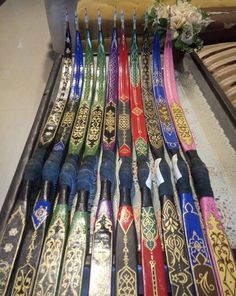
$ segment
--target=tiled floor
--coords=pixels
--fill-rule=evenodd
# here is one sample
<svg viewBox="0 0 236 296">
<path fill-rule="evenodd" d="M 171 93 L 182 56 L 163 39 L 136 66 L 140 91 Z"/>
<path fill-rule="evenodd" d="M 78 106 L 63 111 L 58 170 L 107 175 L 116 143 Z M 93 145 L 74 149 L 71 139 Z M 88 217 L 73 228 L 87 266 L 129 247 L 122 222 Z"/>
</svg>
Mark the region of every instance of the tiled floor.
<svg viewBox="0 0 236 296">
<path fill-rule="evenodd" d="M 50 54 L 50 38 L 43 0 L 8 0 L 0 6 L 0 38 L 1 36 L 0 48 L 0 144 L 0 209 L 1 207 L 25 144 L 28 135 L 44 90 L 53 61 Z"/>
</svg>

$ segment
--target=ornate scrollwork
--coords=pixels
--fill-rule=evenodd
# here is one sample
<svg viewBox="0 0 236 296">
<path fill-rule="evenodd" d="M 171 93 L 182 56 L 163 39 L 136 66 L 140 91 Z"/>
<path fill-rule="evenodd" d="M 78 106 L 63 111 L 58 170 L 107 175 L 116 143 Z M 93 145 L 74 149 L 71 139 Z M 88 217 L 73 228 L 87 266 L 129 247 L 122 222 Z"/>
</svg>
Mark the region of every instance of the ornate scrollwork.
<svg viewBox="0 0 236 296">
<path fill-rule="evenodd" d="M 102 123 L 103 109 L 100 104 L 94 107 L 91 112 L 91 118 L 87 135 L 86 144 L 86 150 L 91 151 L 93 151 L 99 145 Z"/>
<path fill-rule="evenodd" d="M 54 138 L 56 134 L 57 129 L 62 117 L 65 107 L 69 93 L 70 85 L 72 70 L 72 63 L 71 59 L 64 59 L 64 63 L 62 71 L 62 75 L 61 82 L 59 86 L 59 90 L 53 106 L 46 123 L 42 131 L 40 139 L 40 144 L 43 146 L 49 143 L 51 143 Z"/>
<path fill-rule="evenodd" d="M 178 133 L 180 137 L 183 141 L 185 143 L 188 145 L 191 145 L 193 141 L 192 135 L 186 119 L 182 109 L 181 106 L 177 105 L 176 103 L 172 103 L 171 105 L 171 109 L 173 113 L 176 126 Z"/>
<path fill-rule="evenodd" d="M 129 266 L 125 265 L 122 269 L 119 270 L 118 275 L 117 282 L 118 280 L 118 295 L 128 296 L 135 295 L 136 295 L 137 291 L 137 283 L 136 274 Z"/>
<path fill-rule="evenodd" d="M 167 199 L 164 203 L 162 211 L 162 223 L 164 244 L 166 251 L 166 257 L 168 266 L 169 276 L 170 281 L 174 291 L 174 295 L 179 295 L 179 290 L 186 295 L 191 295 L 193 290 L 193 283 L 189 265 L 188 259 L 186 255 L 185 242 L 183 232 L 181 228 L 179 219 L 178 214 L 174 205 L 171 200 Z"/>
<path fill-rule="evenodd" d="M 25 228 L 25 217 L 23 211 L 22 205 L 20 205 L 11 215 L 6 227 L 5 233 L 8 234 L 3 236 L 0 247 L 0 295 L 5 295 L 8 284 L 13 266 L 14 259 L 17 253 L 19 247 L 19 243 L 21 240 L 24 228 Z"/>
<path fill-rule="evenodd" d="M 146 126 L 148 134 L 149 140 L 152 146 L 158 149 L 163 145 L 163 142 L 160 127 L 157 116 L 152 87 L 150 71 L 149 72 L 150 60 L 149 52 L 142 52 L 142 93 L 143 103 L 145 118 Z"/>
<path fill-rule="evenodd" d="M 116 137 L 116 104 L 112 101 L 110 101 L 107 105 L 105 109 L 104 124 L 103 142 L 104 142 L 108 145 L 109 145 L 115 141 Z"/>
<path fill-rule="evenodd" d="M 228 295 L 232 296 L 236 294 L 236 271 L 234 259 L 232 255 L 232 252 L 229 245 L 227 237 L 224 231 L 223 232 L 221 221 L 217 219 L 216 215 L 212 213 L 208 215 L 207 224 L 207 228 L 210 238 L 212 248 L 215 258 L 217 264 L 217 268 L 222 285 L 222 290 L 223 288 L 224 295 Z"/>
<path fill-rule="evenodd" d="M 148 207 L 147 209 L 142 207 L 141 211 L 141 215 L 142 233 L 142 237 L 145 243 L 145 246 L 151 251 L 156 248 L 156 241 L 158 236 L 158 232 L 157 227 L 155 214 L 154 209 L 153 207 Z"/>
<path fill-rule="evenodd" d="M 105 210 L 100 215 L 98 219 L 95 224 L 95 228 L 94 232 L 93 243 L 92 259 L 91 268 L 91 275 L 90 280 L 92 284 L 90 286 L 90 295 L 110 295 L 111 276 L 112 260 L 112 220 L 108 216 Z"/>
<path fill-rule="evenodd" d="M 38 296 L 45 295 L 56 295 L 56 283 L 59 275 L 59 271 L 65 240 L 67 225 L 67 208 L 57 206 L 55 210 L 54 216 L 49 227 L 48 233 L 45 240 L 40 262 L 37 274 L 34 291 L 34 295 Z"/>
<path fill-rule="evenodd" d="M 142 156 L 142 155 L 146 156 L 148 152 L 148 149 L 147 142 L 141 137 L 137 139 L 136 142 L 136 150 L 137 156 Z"/>
<path fill-rule="evenodd" d="M 77 212 L 74 216 L 71 228 L 69 235 L 65 252 L 62 272 L 60 284 L 59 295 L 64 296 L 69 295 L 73 295 L 75 296 L 80 295 L 82 286 L 83 268 L 86 252 L 87 223 L 86 221 L 87 217 L 86 213 Z"/>
<path fill-rule="evenodd" d="M 89 112 L 89 106 L 87 102 L 83 102 L 85 103 L 82 103 L 78 110 L 77 114 L 73 128 L 72 134 L 70 139 L 71 151 L 72 153 L 77 151 L 82 145 L 83 144 L 85 135 L 88 118 Z"/>
<path fill-rule="evenodd" d="M 194 275 L 195 282 L 197 286 L 198 294 L 202 293 L 204 295 L 209 295 L 211 296 L 216 295 L 217 291 L 216 282 L 212 265 L 210 259 L 204 236 L 203 236 L 201 228 L 197 228 L 201 226 L 197 224 L 193 228 L 189 225 L 188 229 L 185 228 L 186 233 L 186 237 L 188 245 L 189 255 L 192 267 L 192 271 Z M 194 205 L 189 202 L 186 202 L 183 207 L 183 217 L 184 223 L 194 223 L 195 218 L 198 224 L 199 218 L 198 214 Z"/>
</svg>

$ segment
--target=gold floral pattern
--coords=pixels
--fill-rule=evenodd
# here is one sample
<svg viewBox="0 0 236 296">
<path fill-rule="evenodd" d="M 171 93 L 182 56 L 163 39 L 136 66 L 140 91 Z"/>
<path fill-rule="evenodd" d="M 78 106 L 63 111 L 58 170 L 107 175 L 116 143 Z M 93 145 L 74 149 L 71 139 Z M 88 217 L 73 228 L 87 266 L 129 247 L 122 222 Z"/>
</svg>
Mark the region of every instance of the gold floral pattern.
<svg viewBox="0 0 236 296">
<path fill-rule="evenodd" d="M 81 295 L 82 286 L 83 270 L 86 252 L 87 234 L 87 213 L 80 212 L 76 212 L 74 216 L 66 247 L 63 264 L 61 278 L 59 288 L 59 295 L 64 296 L 69 295 L 74 296 Z"/>
<path fill-rule="evenodd" d="M 49 295 L 51 296 L 56 295 L 57 281 L 59 276 L 60 266 L 61 261 L 65 242 L 67 225 L 67 206 L 61 205 L 57 205 L 45 240 L 40 262 L 37 273 L 33 295 L 39 296 L 44 295 Z"/>
<path fill-rule="evenodd" d="M 190 269 L 185 246 L 185 241 L 182 228 L 181 227 L 177 211 L 173 203 L 170 199 L 166 199 L 164 203 L 162 211 L 162 222 L 164 245 L 166 253 L 166 257 L 171 285 L 173 295 L 178 295 L 182 292 L 182 295 L 193 295 L 193 282 Z"/>
<path fill-rule="evenodd" d="M 215 257 L 217 269 L 219 274 L 220 279 L 222 288 L 224 295 L 229 295 L 231 296 L 236 295 L 236 267 L 234 259 L 228 241 L 227 237 L 225 233 L 222 228 L 222 224 L 212 212 L 208 217 L 207 222 L 207 231 L 209 234 L 211 247 Z"/>
<path fill-rule="evenodd" d="M 192 135 L 186 119 L 182 109 L 181 106 L 177 105 L 176 103 L 172 103 L 170 107 L 173 113 L 175 124 L 178 134 L 183 142 L 187 144 L 187 145 L 191 145 L 193 141 Z"/>
</svg>

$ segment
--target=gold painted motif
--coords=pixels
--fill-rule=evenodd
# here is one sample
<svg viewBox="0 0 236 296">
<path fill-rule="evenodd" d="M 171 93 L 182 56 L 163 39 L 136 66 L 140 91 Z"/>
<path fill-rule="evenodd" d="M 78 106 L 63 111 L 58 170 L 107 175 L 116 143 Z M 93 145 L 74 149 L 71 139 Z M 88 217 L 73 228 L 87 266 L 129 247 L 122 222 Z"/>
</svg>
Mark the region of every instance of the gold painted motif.
<svg viewBox="0 0 236 296">
<path fill-rule="evenodd" d="M 30 245 L 28 249 L 28 253 L 26 258 L 26 262 L 29 263 L 29 261 L 30 261 L 32 257 L 32 253 L 35 248 L 35 243 L 37 236 L 37 230 L 35 230 L 32 236 L 31 244 Z"/>
<path fill-rule="evenodd" d="M 96 221 L 94 233 L 96 233 L 102 229 L 103 228 L 107 229 L 111 234 L 112 232 L 112 222 L 106 213 L 104 213 L 106 212 L 102 213 L 98 220 Z"/>
<path fill-rule="evenodd" d="M 109 145 L 113 144 L 116 138 L 116 104 L 112 101 L 108 102 L 105 109 L 104 124 L 103 139 L 103 143 L 105 143 Z"/>
<path fill-rule="evenodd" d="M 43 145 L 48 144 L 46 143 L 51 143 L 55 136 L 64 111 L 67 100 L 69 94 L 72 71 L 72 63 L 71 59 L 64 59 L 64 63 L 62 71 L 61 80 L 59 87 L 58 93 L 54 103 L 47 120 L 46 124 L 45 124 L 40 137 L 40 144 Z"/>
<path fill-rule="evenodd" d="M 148 134 L 149 140 L 152 146 L 158 149 L 163 146 L 163 142 L 162 135 L 157 115 L 156 111 L 156 107 L 154 102 L 154 98 L 153 89 L 150 71 L 149 72 L 150 66 L 150 58 L 149 51 L 145 52 L 143 50 L 142 55 L 142 94 L 143 104 L 145 119 L 146 126 Z"/>
<path fill-rule="evenodd" d="M 141 211 L 141 215 L 142 233 L 142 237 L 144 241 L 145 245 L 148 250 L 153 251 L 156 247 L 156 242 L 158 235 L 157 225 L 156 220 L 154 209 L 153 207 L 149 207 L 147 208 L 142 208 Z"/>
<path fill-rule="evenodd" d="M 135 144 L 137 156 L 142 156 L 142 155 L 146 156 L 148 152 L 148 147 L 146 142 L 141 136 L 139 139 L 138 137 Z"/>
<path fill-rule="evenodd" d="M 32 257 L 32 253 L 34 250 L 36 246 L 35 245 L 35 241 L 37 237 L 37 230 L 35 230 L 32 236 L 32 239 L 30 244 L 28 248 L 28 251 L 26 259 L 26 264 L 18 269 L 16 275 L 12 293 L 12 295 L 22 295 L 26 296 L 30 295 L 32 287 L 32 279 L 34 279 L 36 273 L 36 269 L 30 264 L 30 261 Z"/>
<path fill-rule="evenodd" d="M 193 282 L 191 274 L 188 260 L 185 247 L 185 242 L 183 232 L 180 223 L 177 211 L 174 204 L 169 200 L 165 200 L 162 211 L 162 223 L 163 235 L 166 257 L 168 268 L 170 283 L 171 281 L 172 293 L 174 295 L 179 295 L 180 293 L 183 295 L 193 295 Z"/>
<path fill-rule="evenodd" d="M 130 219 L 131 215 L 130 211 L 127 207 L 123 207 L 121 217 L 120 215 L 120 220 L 118 220 L 118 222 L 124 234 L 123 241 L 124 245 L 123 252 L 124 255 L 123 260 L 125 265 L 117 272 L 117 295 L 121 296 L 132 295 L 136 295 L 137 291 L 137 281 L 136 272 L 133 270 L 128 266 L 129 260 L 128 238 L 127 234 L 131 225 L 133 220 Z M 130 222 L 128 226 L 127 227 L 123 227 L 123 223 L 128 224 L 126 223 Z"/>
<path fill-rule="evenodd" d="M 78 114 L 75 121 L 73 128 L 72 135 L 70 139 L 70 144 L 74 146 L 78 146 L 76 145 L 81 144 L 84 140 L 85 133 L 86 129 L 86 125 L 88 117 L 89 111 L 89 107 L 87 103 L 87 101 L 80 106 L 78 111 L 77 114 Z"/>
<path fill-rule="evenodd" d="M 129 129 L 130 127 L 130 119 L 128 114 L 122 113 L 124 114 L 120 114 L 119 117 L 119 129 L 123 131 L 125 131 Z"/>
<path fill-rule="evenodd" d="M 190 255 L 193 259 L 193 264 L 192 266 L 193 274 L 197 288 L 199 294 L 203 293 L 203 295 L 215 296 L 217 292 L 215 284 L 215 281 L 213 268 L 209 263 L 209 259 L 206 257 L 207 253 L 204 239 L 202 237 L 202 240 L 194 230 L 192 236 L 189 240 L 188 249 L 189 247 Z"/>
<path fill-rule="evenodd" d="M 17 228 L 13 227 L 15 228 L 11 228 L 9 232 L 9 236 L 15 236 L 18 232 Z"/>
<path fill-rule="evenodd" d="M 119 269 L 117 280 L 118 281 L 117 296 L 127 296 L 136 295 L 137 293 L 137 283 L 136 274 L 130 267 L 125 265 L 120 271 Z"/>
<path fill-rule="evenodd" d="M 216 262 L 217 270 L 219 275 L 222 288 L 224 295 L 228 295 L 232 296 L 236 295 L 236 267 L 232 252 L 226 235 L 222 227 L 221 221 L 217 219 L 215 215 L 211 213 L 208 217 L 207 222 L 207 232 L 209 235 L 209 240 Z"/>
<path fill-rule="evenodd" d="M 86 144 L 88 148 L 92 149 L 97 145 L 99 144 L 101 127 L 102 125 L 102 119 L 103 111 L 101 106 L 99 105 L 92 109 L 91 116 L 91 118 L 89 127 L 87 135 L 87 139 Z"/>
<path fill-rule="evenodd" d="M 172 121 L 169 111 L 168 111 L 166 103 L 163 98 L 159 97 L 158 102 L 158 113 L 160 118 L 160 122 L 164 125 L 167 132 L 172 133 L 173 131 L 173 127 L 171 123 Z"/>
<path fill-rule="evenodd" d="M 129 99 L 128 96 L 124 95 L 121 95 L 119 99 L 121 101 L 124 103 L 128 102 Z"/>
<path fill-rule="evenodd" d="M 142 230 L 141 232 L 142 236 L 142 240 L 144 244 L 145 247 L 149 250 L 151 259 L 149 262 L 151 274 L 152 282 L 152 287 L 154 295 L 158 295 L 157 285 L 156 268 L 156 263 L 153 256 L 153 252 L 154 252 L 157 245 L 158 234 L 157 223 L 155 214 L 154 209 L 153 207 L 142 207 L 141 210 L 141 224 Z"/>
<path fill-rule="evenodd" d="M 112 221 L 104 211 L 95 223 L 95 227 L 93 241 L 92 257 L 91 264 L 91 270 L 89 294 L 91 296 L 95 296 L 99 295 L 110 296 L 111 292 L 111 283 L 112 261 L 112 246 L 113 242 L 112 227 Z"/>
<path fill-rule="evenodd" d="M 70 127 L 72 125 L 74 117 L 74 112 L 68 111 L 70 112 L 67 112 L 64 114 L 63 121 L 61 125 L 61 127 L 66 128 Z"/>
<path fill-rule="evenodd" d="M 69 235 L 65 252 L 63 265 L 60 284 L 59 287 L 59 296 L 73 295 L 74 296 L 81 295 L 82 285 L 83 271 L 83 267 L 85 259 L 86 254 L 87 232 L 87 223 L 86 221 L 87 217 L 79 217 L 79 213 L 75 213 L 73 221 L 71 230 Z"/>
<path fill-rule="evenodd" d="M 129 105 L 127 105 L 128 101 L 129 100 L 127 96 L 124 96 L 122 102 L 122 106 L 120 106 L 121 112 L 120 112 L 118 120 L 119 136 L 118 143 L 119 141 L 119 151 L 122 155 L 122 153 L 127 154 L 131 153 L 131 141 L 130 126 L 131 128 L 130 122 Z"/>
<path fill-rule="evenodd" d="M 143 112 L 139 107 L 135 107 L 132 109 L 132 113 L 136 115 L 134 116 L 138 116 L 137 117 L 141 115 Z"/>
<path fill-rule="evenodd" d="M 61 259 L 62 259 L 63 250 L 65 241 L 67 225 L 66 220 L 67 210 L 65 209 L 56 208 L 55 211 L 58 211 L 52 219 L 51 224 L 49 228 L 47 236 L 45 240 L 40 262 L 35 283 L 33 295 L 38 296 L 45 295 L 49 295 L 51 296 L 56 295 L 56 284 L 58 279 Z"/>
<path fill-rule="evenodd" d="M 12 267 L 8 262 L 1 259 L 0 262 L 0 291 L 0 295 L 4 295 L 4 294 L 6 291 L 7 285 L 9 280 L 9 276 L 12 269 Z"/>
<path fill-rule="evenodd" d="M 25 218 L 21 205 L 11 215 L 8 221 L 5 232 L 0 245 L 1 249 L 0 256 L 0 295 L 5 295 L 8 284 L 13 267 L 16 256 L 18 251 L 25 226 Z M 9 236 L 9 232 L 13 233 L 12 232 L 14 228 L 14 236 Z"/>
<path fill-rule="evenodd" d="M 192 135 L 186 119 L 181 106 L 180 106 L 174 102 L 175 103 L 172 103 L 170 107 L 173 114 L 174 119 L 176 128 L 177 128 L 178 134 L 185 144 L 186 143 L 187 145 L 191 145 L 193 141 Z"/>
<path fill-rule="evenodd" d="M 115 115 L 113 111 L 111 110 L 110 110 L 106 113 L 105 120 L 105 124 L 106 130 L 110 133 L 112 133 L 115 129 Z"/>
<path fill-rule="evenodd" d="M 154 296 L 158 296 L 157 284 L 156 269 L 156 264 L 155 260 L 150 260 L 149 265 L 150 263 L 151 276 L 152 280 L 153 294 Z M 151 252 L 151 256 L 152 258 L 152 254 Z"/>
<path fill-rule="evenodd" d="M 30 291 L 32 288 L 32 277 L 33 279 L 36 272 L 35 268 L 34 268 L 28 263 L 26 264 L 17 270 L 17 271 L 14 283 L 14 288 L 12 292 L 11 296 L 20 296 L 18 295 L 24 296 L 28 296 L 30 295 Z"/>
</svg>

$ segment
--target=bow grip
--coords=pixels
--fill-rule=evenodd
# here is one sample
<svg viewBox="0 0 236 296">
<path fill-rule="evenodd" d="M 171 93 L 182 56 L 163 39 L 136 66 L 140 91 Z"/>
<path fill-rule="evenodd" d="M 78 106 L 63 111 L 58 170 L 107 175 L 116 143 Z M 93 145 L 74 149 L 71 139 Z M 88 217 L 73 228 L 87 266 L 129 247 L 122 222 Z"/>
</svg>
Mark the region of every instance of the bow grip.
<svg viewBox="0 0 236 296">
<path fill-rule="evenodd" d="M 147 156 L 142 156 L 138 157 L 138 178 L 140 189 L 141 189 L 147 186 L 150 187 L 151 187 L 151 180 L 150 175 L 149 164 L 148 166 L 149 161 Z M 148 183 L 149 185 L 149 186 L 147 185 Z"/>
<path fill-rule="evenodd" d="M 214 197 L 210 182 L 209 173 L 207 168 L 205 164 L 198 156 L 199 155 L 194 155 L 192 158 L 190 155 L 192 154 L 187 154 L 190 156 L 190 163 L 191 173 L 193 180 L 196 193 L 199 199 L 205 196 Z"/>
<path fill-rule="evenodd" d="M 115 188 L 115 158 L 116 160 L 114 152 L 110 150 L 104 150 L 103 153 L 101 166 L 100 171 L 101 177 L 101 181 L 109 180 L 111 183 L 111 192 L 114 192 Z"/>
<path fill-rule="evenodd" d="M 155 165 L 156 177 L 158 186 L 159 196 L 162 197 L 166 195 L 168 196 L 172 196 L 174 195 L 173 191 L 173 187 L 171 181 L 171 175 L 170 168 L 165 158 L 157 158 L 155 161 Z"/>
<path fill-rule="evenodd" d="M 132 167 L 132 161 L 131 157 L 122 157 L 122 162 L 120 167 L 119 172 L 120 188 L 124 188 L 131 189 L 132 187 L 133 182 Z"/>
<path fill-rule="evenodd" d="M 64 153 L 64 150 L 52 150 L 52 151 L 43 168 L 43 180 L 51 182 L 53 186 L 53 188 L 56 188 L 60 171 L 60 168 L 62 161 Z"/>
<path fill-rule="evenodd" d="M 96 160 L 97 162 L 96 156 L 92 155 L 87 155 L 89 156 L 85 156 L 82 163 L 78 173 L 78 190 L 81 191 L 85 191 L 89 192 L 92 190 L 95 178 L 96 178 L 95 170 L 96 168 Z"/>
<path fill-rule="evenodd" d="M 39 182 L 41 178 L 41 174 L 43 169 L 43 165 L 46 155 L 47 151 L 45 147 L 40 147 L 42 148 L 37 148 L 35 152 L 34 152 L 32 156 L 27 163 L 24 172 L 24 180 L 32 181 L 33 183 L 36 182 L 40 183 Z"/>
<path fill-rule="evenodd" d="M 59 185 L 62 186 L 66 185 L 68 186 L 70 190 L 70 194 L 73 195 L 76 193 L 77 189 L 77 185 L 78 165 L 78 156 L 73 154 L 70 154 L 67 156 L 62 168 L 59 179 Z"/>
<path fill-rule="evenodd" d="M 191 187 L 190 184 L 188 168 L 186 163 L 183 159 L 179 153 L 172 155 L 172 162 L 174 175 L 177 188 L 178 194 L 187 193 L 192 193 Z"/>
</svg>

